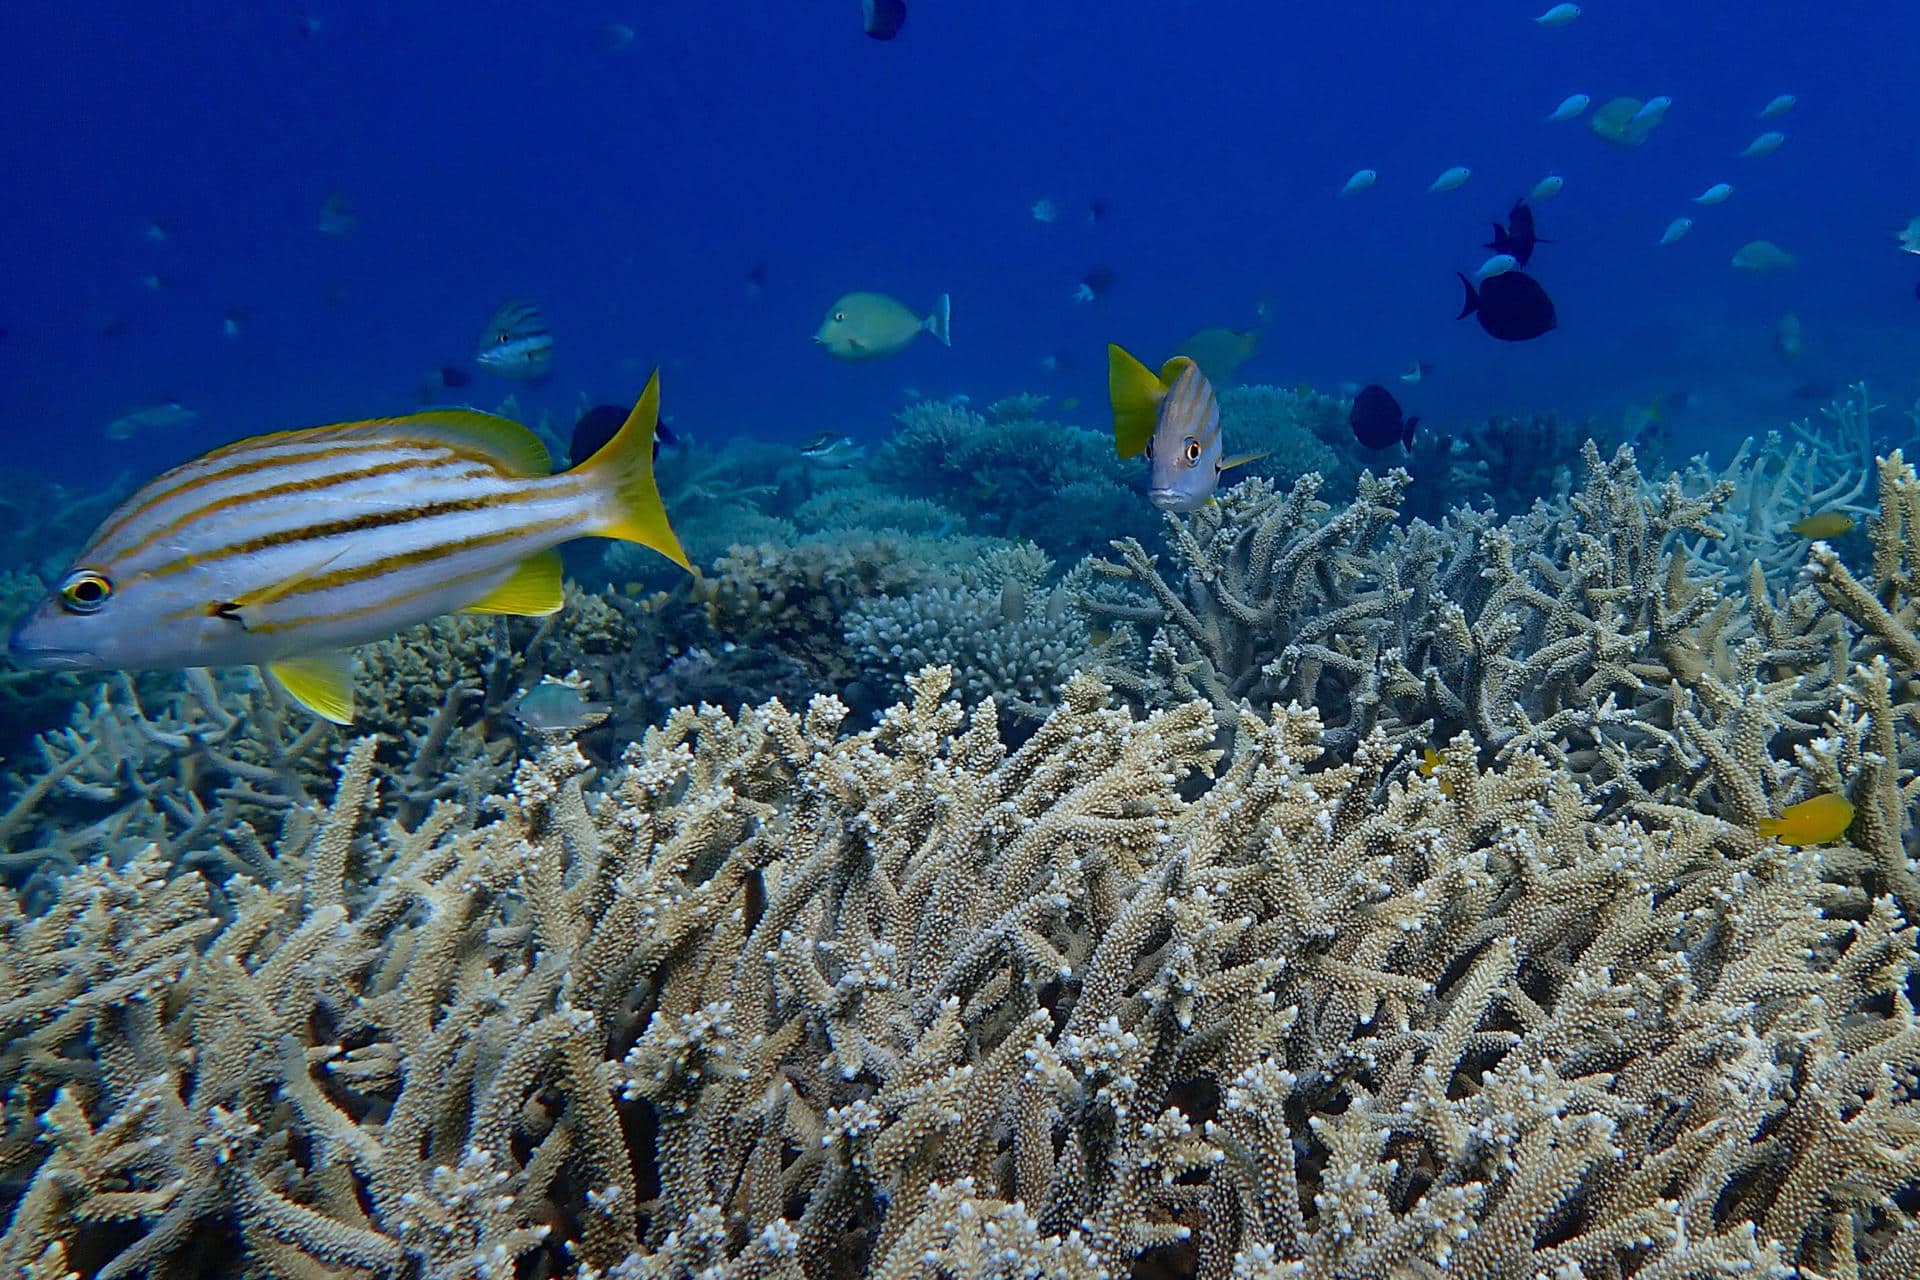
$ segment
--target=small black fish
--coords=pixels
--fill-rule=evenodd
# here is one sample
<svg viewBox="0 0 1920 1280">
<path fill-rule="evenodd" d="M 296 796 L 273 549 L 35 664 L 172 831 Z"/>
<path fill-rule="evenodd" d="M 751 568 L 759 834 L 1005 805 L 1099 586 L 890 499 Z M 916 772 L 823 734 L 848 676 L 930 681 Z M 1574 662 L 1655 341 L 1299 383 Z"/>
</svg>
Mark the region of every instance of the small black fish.
<svg viewBox="0 0 1920 1280">
<path fill-rule="evenodd" d="M 471 385 L 471 376 L 461 369 L 453 366 L 442 366 L 438 372 L 441 384 L 449 388 L 462 388 Z"/>
<path fill-rule="evenodd" d="M 1811 402 L 1826 402 L 1831 400 L 1837 395 L 1838 387 L 1830 381 L 1814 380 L 1801 383 L 1794 387 L 1790 394 L 1796 400 Z"/>
<path fill-rule="evenodd" d="M 598 452 L 618 431 L 632 412 L 631 406 L 597 405 L 584 412 L 576 422 L 569 443 L 569 458 L 572 465 L 577 466 Z M 657 461 L 662 446 L 674 447 L 680 444 L 680 437 L 663 418 L 656 422 L 652 451 Z"/>
<path fill-rule="evenodd" d="M 764 293 L 768 279 L 768 266 L 764 263 L 755 263 L 748 271 L 746 277 L 746 284 L 749 295 L 755 298 L 761 297 Z"/>
<path fill-rule="evenodd" d="M 1096 266 L 1085 274 L 1074 296 L 1075 302 L 1090 303 L 1105 295 L 1114 281 L 1114 273 L 1108 268 Z"/>
<path fill-rule="evenodd" d="M 1551 243 L 1537 239 L 1532 211 L 1522 198 L 1515 201 L 1508 215 L 1508 225 L 1503 228 L 1497 221 L 1493 225 L 1494 236 L 1484 247 L 1513 256 L 1520 267 L 1527 266 L 1536 243 Z"/>
<path fill-rule="evenodd" d="M 862 0 L 864 30 L 869 37 L 878 40 L 892 40 L 898 33 L 906 21 L 906 8 L 904 0 Z"/>
<path fill-rule="evenodd" d="M 1410 450 L 1419 418 L 1413 417 L 1403 418 L 1401 407 L 1391 393 L 1375 383 L 1362 388 L 1355 398 L 1349 417 L 1349 423 L 1357 440 L 1369 449 L 1387 449 L 1398 443 Z"/>
<path fill-rule="evenodd" d="M 1107 209 L 1104 201 L 1099 199 L 1092 200 L 1087 209 L 1087 221 L 1092 224 L 1099 224 L 1105 220 Z"/>
<path fill-rule="evenodd" d="M 1465 289 L 1463 309 L 1456 318 L 1477 314 L 1480 325 L 1489 335 L 1504 341 L 1517 342 L 1539 337 L 1555 328 L 1558 322 L 1552 300 L 1538 282 L 1522 271 L 1512 270 L 1483 280 L 1479 293 L 1464 274 L 1456 273 Z"/>
</svg>

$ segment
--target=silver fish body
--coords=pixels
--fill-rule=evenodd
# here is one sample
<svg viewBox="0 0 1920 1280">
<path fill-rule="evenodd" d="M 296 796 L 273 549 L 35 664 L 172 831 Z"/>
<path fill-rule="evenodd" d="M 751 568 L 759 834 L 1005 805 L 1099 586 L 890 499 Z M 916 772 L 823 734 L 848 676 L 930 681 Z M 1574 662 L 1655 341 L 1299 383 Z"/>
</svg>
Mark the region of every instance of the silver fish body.
<svg viewBox="0 0 1920 1280">
<path fill-rule="evenodd" d="M 684 566 L 685 556 L 667 523 L 651 470 L 651 433 L 657 410 L 657 375 L 621 433 L 588 464 L 554 476 L 540 441 L 519 425 L 472 411 L 440 411 L 258 436 L 211 451 L 154 479 L 131 496 L 95 532 L 54 591 L 13 633 L 10 652 L 28 666 L 88 669 L 274 664 L 357 645 L 453 610 L 542 614 L 560 607 L 558 544 L 591 533 L 645 542 Z"/>
<path fill-rule="evenodd" d="M 1187 359 L 1161 401 L 1155 430 L 1148 450 L 1151 463 L 1149 499 L 1157 508 L 1176 513 L 1188 513 L 1203 505 L 1214 493 L 1221 468 L 1222 447 L 1219 404 L 1214 388 L 1195 363 Z"/>
</svg>

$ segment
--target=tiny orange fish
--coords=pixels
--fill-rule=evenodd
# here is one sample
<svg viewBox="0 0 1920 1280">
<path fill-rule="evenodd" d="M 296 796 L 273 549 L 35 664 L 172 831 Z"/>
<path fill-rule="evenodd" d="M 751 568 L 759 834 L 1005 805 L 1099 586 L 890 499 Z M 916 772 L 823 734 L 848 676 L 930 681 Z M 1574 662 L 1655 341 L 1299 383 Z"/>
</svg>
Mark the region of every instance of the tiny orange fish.
<svg viewBox="0 0 1920 1280">
<path fill-rule="evenodd" d="M 1849 827 L 1855 811 L 1853 804 L 1842 794 L 1825 793 L 1787 807 L 1779 817 L 1762 819 L 1757 828 L 1759 836 L 1776 838 L 1786 845 L 1799 846 L 1824 844 L 1838 839 Z"/>
<path fill-rule="evenodd" d="M 1806 517 L 1788 526 L 1793 532 L 1810 539 L 1826 539 L 1839 537 L 1851 531 L 1856 526 L 1853 517 L 1843 512 L 1825 512 Z"/>
</svg>

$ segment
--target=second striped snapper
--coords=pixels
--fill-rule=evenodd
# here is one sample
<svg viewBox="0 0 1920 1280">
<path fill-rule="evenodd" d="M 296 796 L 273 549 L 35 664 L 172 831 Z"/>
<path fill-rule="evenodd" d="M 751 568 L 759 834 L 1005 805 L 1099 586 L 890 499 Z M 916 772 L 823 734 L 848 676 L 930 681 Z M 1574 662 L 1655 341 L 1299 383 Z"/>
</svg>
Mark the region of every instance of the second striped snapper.
<svg viewBox="0 0 1920 1280">
<path fill-rule="evenodd" d="M 24 666 L 51 669 L 132 669 L 259 664 L 301 705 L 335 723 L 351 722 L 352 688 L 347 649 L 451 611 L 545 615 L 562 607 L 561 542 L 593 535 L 642 543 L 686 569 L 689 563 L 670 525 L 654 479 L 651 443 L 660 400 L 657 370 L 619 432 L 589 460 L 555 475 L 544 444 L 518 423 L 473 411 L 447 410 L 259 435 L 216 449 L 151 480 L 106 518 L 49 595 L 11 636 L 10 652 Z"/>
<path fill-rule="evenodd" d="M 552 368 L 554 338 L 543 315 L 534 304 L 524 301 L 509 301 L 496 310 L 482 334 L 477 347 L 476 360 L 481 367 L 500 376 L 531 382 L 542 380 Z"/>
<path fill-rule="evenodd" d="M 1109 344 L 1109 387 L 1117 452 L 1123 459 L 1145 452 L 1152 463 L 1149 496 L 1155 506 L 1173 513 L 1191 512 L 1211 500 L 1221 472 L 1264 456 L 1260 452 L 1222 460 L 1219 402 L 1213 387 L 1192 357 L 1174 355 L 1157 374 L 1119 346 Z"/>
</svg>

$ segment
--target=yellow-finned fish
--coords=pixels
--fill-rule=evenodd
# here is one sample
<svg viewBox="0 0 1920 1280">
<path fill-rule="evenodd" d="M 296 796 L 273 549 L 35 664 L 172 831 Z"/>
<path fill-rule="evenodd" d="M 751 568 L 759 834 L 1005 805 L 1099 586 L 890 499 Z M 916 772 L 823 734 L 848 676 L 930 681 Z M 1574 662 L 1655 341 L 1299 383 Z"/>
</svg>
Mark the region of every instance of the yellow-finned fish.
<svg viewBox="0 0 1920 1280">
<path fill-rule="evenodd" d="M 1838 839 L 1850 825 L 1856 809 L 1843 794 L 1824 793 L 1785 808 L 1779 817 L 1762 819 L 1756 828 L 1761 838 L 1773 837 L 1788 845 L 1799 846 L 1824 844 Z"/>
<path fill-rule="evenodd" d="M 903 349 L 922 332 L 931 333 L 939 342 L 950 347 L 951 304 L 949 295 L 941 293 L 932 312 L 923 318 L 890 296 L 871 292 L 853 292 L 840 297 L 828 311 L 813 339 L 836 358 L 852 361 L 879 358 Z"/>
<path fill-rule="evenodd" d="M 1222 460 L 1219 402 L 1211 384 L 1190 356 L 1173 356 L 1157 374 L 1118 345 L 1109 344 L 1109 388 L 1117 452 L 1124 458 L 1147 453 L 1151 462 L 1150 499 L 1158 508 L 1175 513 L 1192 512 L 1212 498 L 1221 471 L 1265 456 L 1261 452 Z"/>
<path fill-rule="evenodd" d="M 352 718 L 352 684 L 346 649 L 451 611 L 544 615 L 563 605 L 559 543 L 596 535 L 643 543 L 685 568 L 688 560 L 669 524 L 652 471 L 652 439 L 660 402 L 657 370 L 621 430 L 589 460 L 556 476 L 544 444 L 518 423 L 472 411 L 445 410 L 260 435 L 215 449 L 150 481 L 106 518 L 52 592 L 11 637 L 10 653 L 29 667 L 75 669 L 261 665 L 304 707 L 339 724 Z"/>
<path fill-rule="evenodd" d="M 1837 538 L 1851 531 L 1856 526 L 1852 516 L 1843 512 L 1823 512 L 1806 517 L 1789 525 L 1789 529 L 1804 537 L 1815 540 Z"/>
</svg>

